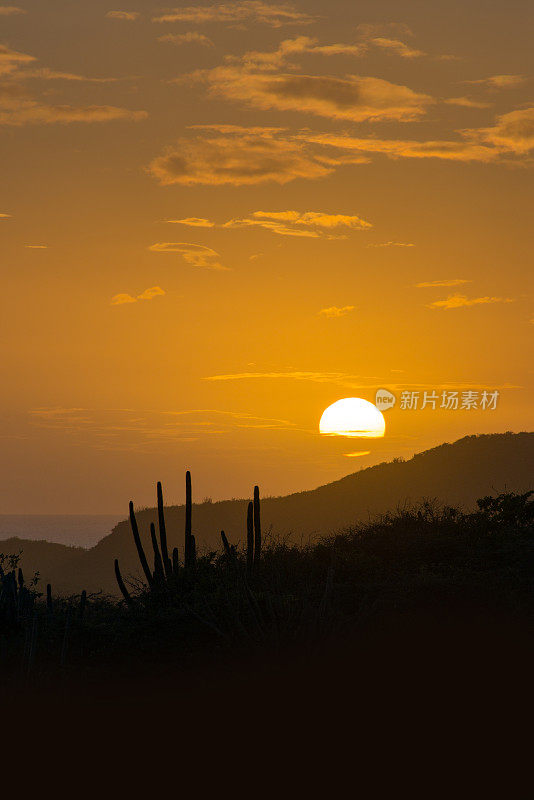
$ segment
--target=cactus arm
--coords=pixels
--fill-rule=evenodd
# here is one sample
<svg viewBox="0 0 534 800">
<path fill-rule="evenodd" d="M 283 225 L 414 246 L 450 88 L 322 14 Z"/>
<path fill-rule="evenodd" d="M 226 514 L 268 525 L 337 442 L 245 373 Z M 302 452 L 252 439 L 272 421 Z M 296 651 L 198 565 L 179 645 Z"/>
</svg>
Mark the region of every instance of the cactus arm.
<svg viewBox="0 0 534 800">
<path fill-rule="evenodd" d="M 172 574 L 172 565 L 169 557 L 165 522 L 163 496 L 162 491 L 162 484 L 158 480 L 157 487 L 157 496 L 158 516 L 159 532 L 160 536 L 161 556 L 165 573 L 168 579 Z"/>
<path fill-rule="evenodd" d="M 46 589 L 46 604 L 48 613 L 51 614 L 53 610 L 52 592 L 51 585 L 52 584 L 48 583 Z"/>
<path fill-rule="evenodd" d="M 154 576 L 156 580 L 163 582 L 165 577 L 163 568 L 163 564 L 157 541 L 154 523 L 150 523 L 150 528 L 151 540 L 153 548 L 154 554 Z"/>
<path fill-rule="evenodd" d="M 221 537 L 223 545 L 224 550 L 226 554 L 227 555 L 231 557 L 233 552 L 231 548 L 225 533 L 222 529 L 221 533 Z"/>
<path fill-rule="evenodd" d="M 184 559 L 186 569 L 190 568 L 195 565 L 196 557 L 196 547 L 195 538 L 192 534 L 192 495 L 191 476 L 190 471 L 186 471 L 186 496 L 185 519 L 185 538 Z"/>
<path fill-rule="evenodd" d="M 173 573 L 174 575 L 178 575 L 179 569 L 179 555 L 178 548 L 174 546 L 172 553 L 172 561 Z"/>
<path fill-rule="evenodd" d="M 127 604 L 130 605 L 133 603 L 132 598 L 125 585 L 121 575 L 118 559 L 115 559 L 114 564 L 116 580 L 120 590 Z"/>
<path fill-rule="evenodd" d="M 133 502 L 130 500 L 129 509 L 130 520 L 133 536 L 138 553 L 140 562 L 144 573 L 150 587 L 153 583 L 153 578 L 149 568 L 148 564 L 139 534 L 139 532 L 134 510 Z"/>
<path fill-rule="evenodd" d="M 259 564 L 261 556 L 262 541 L 261 532 L 260 507 L 260 503 L 259 486 L 254 486 L 253 505 L 254 529 L 255 550 L 254 555 L 254 563 L 256 566 Z"/>
<path fill-rule="evenodd" d="M 80 597 L 80 604 L 79 611 L 80 619 L 83 619 L 87 603 L 87 594 L 86 590 L 83 590 Z"/>
<path fill-rule="evenodd" d="M 247 512 L 247 548 L 246 555 L 247 571 L 250 575 L 253 569 L 254 553 L 254 535 L 253 512 L 253 503 L 249 501 Z"/>
</svg>

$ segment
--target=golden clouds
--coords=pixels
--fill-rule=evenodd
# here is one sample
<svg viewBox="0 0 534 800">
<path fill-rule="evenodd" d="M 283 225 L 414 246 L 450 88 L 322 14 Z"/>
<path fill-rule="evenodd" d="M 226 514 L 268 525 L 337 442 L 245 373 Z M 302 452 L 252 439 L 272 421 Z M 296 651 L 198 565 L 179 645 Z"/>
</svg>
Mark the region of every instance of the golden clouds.
<svg viewBox="0 0 534 800">
<path fill-rule="evenodd" d="M 15 6 L 0 6 L 0 16 L 11 16 L 25 14 L 27 13 L 26 10 Z"/>
<path fill-rule="evenodd" d="M 108 18 L 121 20 L 126 21 L 133 21 L 137 20 L 140 16 L 140 12 L 116 11 L 108 11 L 105 16 Z"/>
<path fill-rule="evenodd" d="M 129 120 L 136 121 L 146 118 L 147 114 L 145 111 L 132 111 L 128 109 L 111 106 L 96 106 L 76 107 L 68 105 L 46 105 L 31 99 L 7 103 L 0 96 L 0 125 L 17 126 L 28 124 L 43 124 L 83 122 L 104 122 L 118 120 Z"/>
<path fill-rule="evenodd" d="M 281 135 L 276 128 L 241 128 L 237 126 L 212 127 L 193 139 L 183 138 L 151 162 L 148 169 L 151 175 L 157 179 L 161 185 L 181 184 L 186 185 L 202 184 L 215 185 L 251 185 L 272 182 L 284 184 L 297 178 L 321 178 L 331 173 L 334 169 L 333 163 L 314 155 L 306 144 Z"/>
<path fill-rule="evenodd" d="M 374 248 L 388 248 L 392 247 L 409 248 L 416 246 L 414 244 L 409 242 L 391 241 L 386 241 L 388 242 L 372 243 L 368 244 L 367 247 Z"/>
<path fill-rule="evenodd" d="M 265 110 L 287 110 L 354 122 L 384 120 L 404 121 L 417 119 L 425 113 L 426 107 L 435 101 L 429 95 L 418 93 L 406 86 L 395 84 L 379 78 L 354 76 L 339 77 L 319 75 L 267 74 L 229 66 L 223 66 L 209 70 L 197 72 L 192 76 L 206 83 L 211 94 L 235 101 L 241 101 L 251 106 Z"/>
<path fill-rule="evenodd" d="M 167 42 L 178 45 L 187 44 L 197 44 L 208 47 L 214 47 L 213 42 L 205 35 L 201 33 L 192 31 L 193 32 L 187 32 L 183 34 L 166 34 L 158 37 L 158 41 L 163 42 Z"/>
<path fill-rule="evenodd" d="M 484 296 L 486 297 L 468 298 L 467 296 L 458 294 L 448 296 L 445 300 L 439 300 L 429 304 L 428 308 L 436 308 L 446 310 L 456 309 L 457 308 L 499 303 L 508 303 L 515 302 L 510 298 L 494 297 Z"/>
<path fill-rule="evenodd" d="M 495 89 L 514 88 L 524 83 L 526 79 L 524 75 L 503 74 L 486 77 L 488 78 L 474 80 L 466 80 L 461 82 L 467 84 L 480 85 Z"/>
<path fill-rule="evenodd" d="M 425 282 L 421 282 L 414 285 L 417 288 L 422 288 L 445 287 L 451 287 L 471 282 L 470 280 L 462 279 L 447 279 L 443 280 L 437 280 Z"/>
<path fill-rule="evenodd" d="M 275 212 L 257 211 L 252 213 L 252 218 L 234 219 L 224 223 L 223 227 L 246 227 L 257 226 L 265 228 L 280 235 L 317 238 L 325 235 L 329 238 L 340 238 L 337 236 L 325 233 L 325 231 L 342 228 L 348 228 L 358 230 L 366 230 L 372 227 L 371 223 L 355 215 L 332 214 L 317 212 L 307 212 L 289 211 Z"/>
<path fill-rule="evenodd" d="M 103 122 L 117 120 L 143 120 L 148 114 L 144 111 L 136 111 L 111 105 L 74 106 L 69 104 L 45 102 L 25 87 L 24 82 L 35 79 L 49 80 L 56 79 L 84 82 L 107 83 L 112 79 L 89 78 L 71 73 L 41 68 L 35 69 L 34 65 L 36 60 L 33 56 L 12 50 L 6 46 L 0 44 L 0 75 L 5 80 L 0 85 L 0 125 L 11 126 L 19 126 L 27 124 L 44 124 L 82 122 Z"/>
<path fill-rule="evenodd" d="M 153 252 L 162 253 L 180 254 L 187 263 L 195 267 L 227 272 L 230 268 L 220 263 L 220 255 L 214 250 L 206 246 L 188 243 L 164 242 L 152 244 L 148 249 Z"/>
<path fill-rule="evenodd" d="M 493 146 L 498 152 L 524 155 L 534 148 L 534 106 L 529 106 L 498 116 L 496 125 L 485 128 L 477 129 L 469 129 L 463 133 L 475 141 L 481 141 Z"/>
<path fill-rule="evenodd" d="M 203 218 L 191 217 L 180 219 L 170 219 L 165 221 L 173 224 L 180 224 L 191 227 L 210 228 L 214 227 L 215 223 L 207 219 Z"/>
<path fill-rule="evenodd" d="M 348 305 L 347 306 L 341 307 L 333 306 L 321 309 L 318 314 L 327 318 L 337 318 L 345 316 L 356 308 L 354 307 L 356 306 Z"/>
<path fill-rule="evenodd" d="M 139 295 L 135 296 L 125 293 L 121 293 L 114 296 L 111 300 L 111 305 L 119 305 L 130 304 L 145 300 L 150 300 L 156 297 L 165 295 L 165 291 L 159 286 L 154 286 L 146 289 Z"/>
<path fill-rule="evenodd" d="M 336 229 L 345 228 L 356 230 L 367 230 L 372 227 L 371 223 L 356 215 L 334 214 L 319 212 L 300 212 L 292 210 L 284 211 L 254 211 L 249 218 L 235 218 L 216 226 L 222 228 L 237 228 L 258 227 L 266 229 L 280 235 L 315 238 L 323 236 L 327 238 L 347 238 L 328 232 Z M 167 220 L 169 223 L 208 228 L 215 227 L 216 223 L 206 219 L 192 217 L 178 220 Z"/>
<path fill-rule="evenodd" d="M 18 70 L 22 66 L 30 63 L 36 61 L 34 57 L 11 49 L 4 45 L 0 45 L 0 75 L 9 75 Z"/>
<path fill-rule="evenodd" d="M 8 219 L 12 218 L 12 215 L 10 214 L 4 213 L 0 213 L 0 220 L 4 219 Z"/>
<path fill-rule="evenodd" d="M 397 39 L 393 39 L 384 37 L 375 37 L 368 40 L 375 46 L 392 52 L 392 53 L 401 57 L 410 59 L 420 57 L 426 55 L 424 52 L 411 47 L 402 41 Z"/>
<path fill-rule="evenodd" d="M 292 4 L 272 4 L 256 0 L 241 0 L 237 2 L 219 3 L 206 6 L 190 6 L 174 8 L 154 18 L 153 21 L 160 23 L 184 22 L 200 24 L 216 22 L 230 24 L 248 21 L 266 25 L 276 28 L 290 24 L 306 24 L 314 21 L 313 17 L 296 9 Z"/>
</svg>

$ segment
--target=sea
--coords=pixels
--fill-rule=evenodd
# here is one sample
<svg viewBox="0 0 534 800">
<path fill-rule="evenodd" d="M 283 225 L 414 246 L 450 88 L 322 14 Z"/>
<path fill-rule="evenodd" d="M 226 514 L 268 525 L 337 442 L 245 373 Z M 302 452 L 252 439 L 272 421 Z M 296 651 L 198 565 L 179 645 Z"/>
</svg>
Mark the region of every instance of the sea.
<svg viewBox="0 0 534 800">
<path fill-rule="evenodd" d="M 0 514 L 0 552 L 2 541 L 15 536 L 22 539 L 43 540 L 66 545 L 90 548 L 110 533 L 115 525 L 122 520 L 125 516 L 101 514 L 97 515 L 20 515 Z"/>
</svg>

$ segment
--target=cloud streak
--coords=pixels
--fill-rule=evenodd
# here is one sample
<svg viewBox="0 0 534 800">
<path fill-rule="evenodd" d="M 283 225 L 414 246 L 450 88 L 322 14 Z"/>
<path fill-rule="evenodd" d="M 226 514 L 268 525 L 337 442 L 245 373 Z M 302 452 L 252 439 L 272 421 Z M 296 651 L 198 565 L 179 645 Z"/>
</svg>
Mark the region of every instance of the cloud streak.
<svg viewBox="0 0 534 800">
<path fill-rule="evenodd" d="M 107 12 L 105 16 L 108 18 L 126 21 L 133 21 L 137 20 L 140 16 L 140 12 L 133 12 L 116 10 L 112 10 Z"/>
<path fill-rule="evenodd" d="M 159 296 L 164 296 L 166 293 L 160 286 L 154 286 L 146 289 L 139 295 L 135 296 L 125 293 L 120 293 L 111 298 L 111 305 L 122 305 L 136 303 L 145 300 L 151 300 Z"/>
<path fill-rule="evenodd" d="M 325 159 L 315 154 L 307 144 L 281 135 L 278 128 L 244 128 L 237 126 L 213 126 L 194 138 L 182 138 L 150 163 L 147 171 L 163 186 L 175 184 L 188 185 L 202 184 L 207 185 L 251 185 L 273 182 L 284 184 L 298 178 L 315 179 L 331 174 L 335 170 L 336 159 Z"/>
<path fill-rule="evenodd" d="M 213 47 L 214 45 L 213 41 L 203 34 L 198 32 L 187 32 L 183 34 L 166 34 L 158 37 L 158 42 L 166 42 L 178 45 L 189 44 L 196 44 L 207 47 Z"/>
<path fill-rule="evenodd" d="M 465 307 L 469 307 L 477 305 L 482 305 L 502 303 L 510 303 L 515 301 L 511 298 L 495 297 L 491 297 L 487 296 L 483 297 L 468 298 L 467 296 L 458 294 L 448 296 L 446 299 L 436 301 L 427 305 L 430 308 L 435 309 L 450 310 Z"/>
<path fill-rule="evenodd" d="M 435 102 L 429 95 L 417 92 L 404 85 L 395 84 L 380 78 L 351 75 L 344 77 L 314 75 L 255 72 L 230 66 L 223 66 L 201 71 L 192 74 L 191 78 L 205 83 L 211 95 L 245 103 L 250 106 L 264 110 L 274 110 L 291 111 L 321 116 L 332 119 L 356 122 L 389 120 L 406 121 L 418 119 L 426 113 L 427 106 Z"/>
<path fill-rule="evenodd" d="M 452 287 L 471 282 L 470 280 L 464 279 L 447 279 L 443 280 L 437 280 L 425 282 L 421 282 L 414 285 L 417 288 L 422 288 L 445 287 Z"/>
<path fill-rule="evenodd" d="M 174 254 L 180 254 L 186 262 L 192 266 L 207 269 L 219 271 L 229 271 L 230 268 L 221 264 L 219 253 L 208 247 L 201 245 L 179 242 L 160 242 L 152 245 L 148 248 L 151 252 Z"/>
<path fill-rule="evenodd" d="M 356 308 L 354 307 L 356 306 L 348 305 L 347 306 L 341 307 L 333 306 L 321 309 L 318 314 L 327 318 L 339 318 L 345 316 Z"/>
<path fill-rule="evenodd" d="M 261 24 L 276 28 L 286 25 L 311 23 L 315 18 L 310 15 L 300 11 L 290 4 L 272 4 L 256 0 L 240 0 L 240 2 L 219 3 L 205 6 L 184 6 L 171 9 L 160 15 L 153 18 L 153 22 L 164 23 L 184 22 L 198 24 L 203 24 L 216 22 L 227 24 L 250 22 Z"/>
<path fill-rule="evenodd" d="M 0 6 L 0 16 L 9 16 L 22 15 L 27 13 L 26 10 L 15 6 Z"/>
</svg>

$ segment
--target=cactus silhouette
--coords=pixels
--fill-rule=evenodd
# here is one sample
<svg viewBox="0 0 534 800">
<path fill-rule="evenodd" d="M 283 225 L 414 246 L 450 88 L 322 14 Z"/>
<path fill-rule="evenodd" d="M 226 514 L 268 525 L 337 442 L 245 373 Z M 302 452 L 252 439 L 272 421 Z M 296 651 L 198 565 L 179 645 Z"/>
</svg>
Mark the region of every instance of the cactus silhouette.
<svg viewBox="0 0 534 800">
<path fill-rule="evenodd" d="M 163 583 L 165 580 L 165 573 L 164 573 L 162 557 L 158 545 L 154 523 L 150 523 L 150 528 L 151 540 L 154 553 L 154 570 L 153 577 L 155 582 Z"/>
<path fill-rule="evenodd" d="M 184 558 L 183 567 L 187 580 L 185 584 L 177 580 L 180 575 L 180 564 L 178 548 L 174 546 L 171 559 L 168 554 L 168 547 L 162 488 L 161 482 L 157 482 L 157 504 L 159 535 L 159 544 L 154 523 L 150 522 L 150 536 L 154 557 L 154 568 L 151 572 L 142 543 L 132 500 L 129 505 L 129 513 L 132 532 L 140 563 L 150 591 L 164 587 L 172 592 L 190 588 L 195 579 L 195 569 L 197 558 L 195 537 L 192 532 L 192 489 L 191 474 L 187 470 L 186 477 Z M 247 509 L 246 571 L 249 576 L 256 572 L 260 562 L 262 545 L 259 486 L 254 486 L 253 501 L 249 502 Z M 234 573 L 239 575 L 240 569 L 237 548 L 230 544 L 224 531 L 220 533 L 224 552 L 231 560 Z M 115 559 L 115 575 L 119 589 L 127 604 L 131 605 L 134 601 L 126 587 L 120 571 L 119 562 Z M 16 595 L 17 585 L 13 574 L 10 586 Z M 51 594 L 49 601 L 47 596 L 47 602 L 51 606 Z"/>
<path fill-rule="evenodd" d="M 190 471 L 186 471 L 186 495 L 185 518 L 185 532 L 184 555 L 184 563 L 186 571 L 190 572 L 194 568 L 196 561 L 196 543 L 194 535 L 192 533 L 192 493 L 191 476 Z"/>
<path fill-rule="evenodd" d="M 131 605 L 133 601 L 131 596 L 126 588 L 120 571 L 118 559 L 115 559 L 114 564 L 115 574 L 118 586 L 127 604 Z"/>
<path fill-rule="evenodd" d="M 254 567 L 257 568 L 260 562 L 262 545 L 261 525 L 260 516 L 260 502 L 259 487 L 255 485 L 253 496 L 253 506 L 254 528 Z"/>
<path fill-rule="evenodd" d="M 168 579 L 173 575 L 173 567 L 168 552 L 163 498 L 162 485 L 159 480 L 157 483 L 157 497 L 158 519 L 159 531 L 160 537 L 161 555 L 164 571 L 167 578 Z"/>
<path fill-rule="evenodd" d="M 153 577 L 148 565 L 144 550 L 140 539 L 138 527 L 134 511 L 134 506 L 132 501 L 129 502 L 129 513 L 131 526 L 134 540 L 138 553 L 140 562 L 144 573 L 149 585 L 152 586 L 153 582 Z"/>
<path fill-rule="evenodd" d="M 249 575 L 252 574 L 254 559 L 254 519 L 253 502 L 249 502 L 247 510 L 247 542 L 246 559 L 247 571 Z"/>
</svg>

